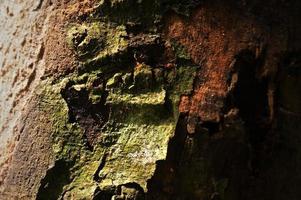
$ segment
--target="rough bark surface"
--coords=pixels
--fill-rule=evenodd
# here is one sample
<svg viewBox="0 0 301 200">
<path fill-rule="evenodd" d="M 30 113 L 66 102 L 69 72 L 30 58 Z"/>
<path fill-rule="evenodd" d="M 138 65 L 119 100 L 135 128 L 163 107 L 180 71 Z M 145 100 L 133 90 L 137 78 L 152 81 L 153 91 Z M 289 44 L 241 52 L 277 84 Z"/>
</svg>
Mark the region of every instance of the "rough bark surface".
<svg viewBox="0 0 301 200">
<path fill-rule="evenodd" d="M 123 200 L 129 199 L 230 200 L 297 200 L 301 198 L 301 135 L 301 25 L 301 3 L 297 0 L 186 0 L 103 0 L 65 1 L 0 0 L 0 199 L 66 199 Z"/>
</svg>

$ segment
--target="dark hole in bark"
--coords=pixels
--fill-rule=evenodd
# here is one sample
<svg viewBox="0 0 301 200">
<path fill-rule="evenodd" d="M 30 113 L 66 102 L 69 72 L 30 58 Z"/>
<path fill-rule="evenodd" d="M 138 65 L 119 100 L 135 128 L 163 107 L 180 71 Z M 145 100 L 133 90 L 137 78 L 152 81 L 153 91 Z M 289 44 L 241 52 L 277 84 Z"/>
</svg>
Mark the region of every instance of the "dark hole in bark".
<svg viewBox="0 0 301 200">
<path fill-rule="evenodd" d="M 103 92 L 101 99 L 98 103 L 93 104 L 89 99 L 88 94 L 89 96 L 87 89 L 82 89 L 78 91 L 72 87 L 72 82 L 60 93 L 65 100 L 68 106 L 69 111 L 68 116 L 69 114 L 69 123 L 78 123 L 84 130 L 83 139 L 85 143 L 87 148 L 92 151 L 95 144 L 103 126 L 107 122 L 109 113 L 109 108 L 105 104 L 107 96 L 107 92 Z"/>
</svg>

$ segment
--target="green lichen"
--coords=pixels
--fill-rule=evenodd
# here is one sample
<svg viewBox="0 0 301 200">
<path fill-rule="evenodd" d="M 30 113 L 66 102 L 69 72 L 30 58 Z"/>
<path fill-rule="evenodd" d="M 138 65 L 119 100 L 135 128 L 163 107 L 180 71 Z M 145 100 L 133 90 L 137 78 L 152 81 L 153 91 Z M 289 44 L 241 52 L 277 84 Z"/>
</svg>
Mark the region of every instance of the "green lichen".
<svg viewBox="0 0 301 200">
<path fill-rule="evenodd" d="M 172 113 L 166 106 L 168 98 L 176 104 L 179 100 L 180 94 L 188 94 L 192 88 L 193 73 L 188 76 L 188 73 L 195 72 L 195 69 L 191 67 L 180 67 L 176 70 L 176 74 L 171 81 L 170 87 L 158 84 L 152 74 L 152 69 L 148 66 L 133 71 L 135 78 L 128 82 L 128 86 L 134 85 L 137 90 L 132 90 L 122 86 L 131 75 L 128 73 L 116 73 L 110 78 L 105 79 L 107 87 L 101 89 L 92 87 L 93 83 L 97 78 L 100 72 L 91 73 L 78 76 L 75 74 L 60 81 L 56 84 L 47 81 L 42 88 L 40 94 L 41 101 L 40 106 L 51 120 L 53 129 L 53 151 L 56 155 L 56 159 L 75 164 L 69 167 L 70 177 L 70 181 L 63 186 L 64 198 L 71 199 L 75 197 L 79 199 L 84 198 L 90 198 L 97 187 L 104 188 L 108 186 L 117 186 L 123 184 L 134 182 L 139 184 L 146 192 L 147 188 L 147 180 L 151 178 L 156 168 L 156 161 L 165 159 L 169 140 L 173 137 L 175 130 L 176 122 Z M 106 101 L 106 105 L 110 107 L 111 113 L 109 118 L 100 136 L 97 140 L 97 144 L 92 152 L 86 148 L 83 138 L 84 130 L 76 123 L 70 123 L 68 117 L 68 106 L 61 95 L 62 90 L 71 84 L 76 91 L 85 90 L 89 91 L 89 96 L 92 103 L 99 102 L 92 96 L 102 96 L 104 92 L 108 93 Z M 98 174 L 101 180 L 97 181 L 93 180 L 99 166 L 101 160 L 104 155 L 106 155 L 105 165 Z M 121 82 L 118 88 L 112 87 L 117 80 Z M 144 88 L 143 92 L 138 92 L 140 87 Z M 143 78 L 145 75 L 149 80 Z M 150 86 L 149 81 L 153 82 Z"/>
<path fill-rule="evenodd" d="M 143 90 L 147 89 L 152 88 L 153 84 L 153 79 L 154 81 L 153 74 L 151 67 L 143 64 L 137 67 L 136 68 L 134 72 L 134 81 L 135 87 L 139 90 Z"/>
<path fill-rule="evenodd" d="M 108 89 L 115 88 L 119 86 L 120 87 L 121 82 L 122 84 L 122 78 L 123 74 L 121 73 L 115 73 L 117 74 L 113 74 L 115 75 L 107 81 L 106 88 Z"/>
<path fill-rule="evenodd" d="M 169 71 L 166 76 L 167 77 L 168 87 L 167 85 L 168 88 L 170 99 L 175 120 L 177 120 L 179 115 L 179 110 L 178 108 L 181 96 L 185 95 L 189 96 L 193 90 L 194 81 L 196 74 L 198 68 L 194 66 L 184 66 L 182 67 L 178 67 L 173 70 Z"/>
<path fill-rule="evenodd" d="M 140 94 L 122 93 L 118 92 L 119 91 L 115 92 L 110 93 L 110 94 L 107 100 L 107 103 L 122 104 L 132 104 L 141 105 L 145 104 L 150 105 L 157 105 L 163 102 L 164 105 L 165 92 L 166 94 L 165 90 L 162 89 L 161 91 L 151 92 L 144 93 Z"/>
<path fill-rule="evenodd" d="M 115 130 L 116 134 L 119 136 L 112 148 L 115 152 L 107 158 L 105 166 L 100 172 L 99 176 L 104 178 L 99 184 L 101 188 L 110 185 L 119 185 L 133 182 L 137 183 L 146 191 L 147 180 L 151 177 L 155 169 L 157 160 L 165 159 L 167 151 L 168 141 L 173 136 L 175 129 L 175 123 L 172 118 L 172 117 L 164 107 L 166 94 L 164 90 L 155 92 L 151 92 L 142 94 L 129 94 L 120 92 L 114 93 L 112 90 L 108 97 L 107 104 L 112 105 L 112 120 L 116 123 Z"/>
<path fill-rule="evenodd" d="M 105 33 L 105 29 L 104 24 L 95 22 L 93 23 L 73 24 L 69 29 L 67 32 L 67 41 L 70 46 L 76 50 L 78 56 L 82 58 L 92 56 L 98 51 L 103 49 L 105 44 L 104 43 L 105 39 L 104 37 Z"/>
<path fill-rule="evenodd" d="M 92 196 L 91 192 L 96 185 L 90 179 L 97 168 L 91 169 L 95 164 L 95 160 L 98 160 L 101 154 L 91 153 L 86 148 L 83 141 L 83 131 L 77 124 L 69 123 L 68 118 L 68 107 L 60 93 L 65 86 L 69 79 L 64 79 L 59 83 L 54 85 L 49 82 L 43 83 L 38 92 L 40 98 L 39 109 L 45 113 L 45 117 L 49 119 L 52 126 L 52 135 L 53 151 L 55 156 L 55 160 L 66 163 L 69 163 L 66 169 L 66 172 L 62 173 L 60 169 L 55 166 L 51 169 L 53 174 L 43 180 L 50 180 L 54 178 L 50 176 L 55 176 L 58 181 L 60 177 L 66 175 L 63 173 L 69 173 L 68 179 L 64 178 L 66 181 L 59 184 L 54 183 L 56 188 L 62 188 L 55 191 L 67 191 L 69 187 L 79 188 L 84 186 L 89 193 L 82 194 L 83 197 Z M 43 193 L 49 194 L 48 198 L 54 197 L 56 195 L 51 193 L 52 188 L 47 188 L 47 187 L 39 193 L 41 199 L 45 199 Z M 77 193 L 76 198 L 80 199 L 80 193 Z M 77 181 L 82 179 L 86 180 L 82 182 Z M 92 170 L 82 170 L 87 168 Z M 85 184 L 89 183 L 89 187 Z M 45 183 L 47 186 L 49 183 Z"/>
<path fill-rule="evenodd" d="M 125 38 L 127 34 L 124 26 L 115 26 L 101 22 L 97 22 L 87 23 L 85 22 L 81 24 L 70 24 L 67 33 L 67 42 L 71 48 L 73 48 L 78 56 L 84 63 L 88 63 L 92 62 L 96 60 L 102 59 L 109 55 L 115 54 L 123 49 L 127 46 L 127 42 Z"/>
<path fill-rule="evenodd" d="M 78 57 L 80 63 L 85 69 L 81 71 L 80 69 L 67 77 L 54 81 L 46 80 L 42 83 L 38 93 L 40 100 L 39 107 L 49 119 L 52 129 L 53 151 L 55 155 L 55 163 L 67 163 L 64 169 L 69 176 L 62 176 L 62 183 L 56 186 L 51 182 L 51 187 L 40 190 L 54 198 L 72 199 L 92 199 L 96 190 L 106 191 L 106 188 L 114 188 L 129 183 L 136 183 L 145 191 L 147 191 L 147 182 L 155 173 L 157 160 L 164 160 L 167 155 L 168 143 L 174 135 L 179 114 L 178 107 L 181 95 L 189 95 L 193 88 L 193 83 L 197 68 L 192 65 L 178 65 L 175 69 L 167 70 L 157 66 L 151 66 L 142 62 L 134 63 L 136 52 L 155 44 L 160 35 L 156 34 L 156 39 L 148 40 L 153 34 L 144 34 L 139 41 L 134 40 L 130 46 L 131 28 L 142 25 L 149 30 L 157 31 L 157 24 L 161 19 L 163 10 L 167 10 L 160 1 L 152 1 L 148 0 L 136 1 L 122 0 L 118 1 L 101 1 L 97 9 L 86 22 L 69 24 L 66 32 L 67 42 Z M 98 118 L 89 118 L 89 120 L 96 120 L 91 123 L 89 121 L 81 123 L 75 119 L 70 120 L 70 111 L 74 109 L 64 97 L 66 89 L 79 92 L 84 91 L 89 95 L 85 100 L 89 108 L 81 104 L 79 113 L 82 120 L 92 112 L 96 117 L 104 114 L 97 109 L 87 111 L 83 110 L 104 106 L 108 115 L 104 124 L 94 133 L 95 141 L 92 148 L 87 145 L 87 129 L 98 126 Z M 43 182 L 43 188 L 49 180 L 55 180 L 54 176 L 60 176 L 60 167 L 56 164 L 49 171 Z M 176 45 L 176 57 L 186 60 L 190 59 L 186 52 Z M 131 62 L 127 59 L 131 57 Z"/>
<path fill-rule="evenodd" d="M 192 59 L 191 58 L 186 48 L 182 45 L 176 41 L 174 40 L 173 40 L 169 42 L 171 45 L 173 52 L 174 50 L 175 56 L 179 59 L 188 60 Z"/>
<path fill-rule="evenodd" d="M 47 82 L 43 84 L 38 93 L 40 97 L 39 107 L 49 118 L 51 122 L 52 126 L 52 133 L 54 146 L 53 147 L 53 152 L 57 155 L 56 159 L 66 159 L 68 156 L 68 160 L 73 160 L 78 156 L 74 152 L 75 149 L 81 148 L 80 143 L 77 142 L 81 139 L 82 130 L 75 124 L 68 124 L 68 108 L 64 100 L 60 94 L 61 88 L 65 87 L 66 81 L 65 79 L 56 85 L 52 85 Z"/>
<path fill-rule="evenodd" d="M 101 0 L 93 16 L 93 17 L 102 19 L 106 21 L 111 21 L 115 23 L 124 25 L 133 26 L 138 26 L 142 30 L 146 30 L 150 32 L 156 32 L 160 30 L 160 24 L 165 13 L 171 10 L 177 13 L 185 16 L 189 16 L 194 8 L 199 5 L 199 2 L 192 0 L 183 1 L 181 0 L 140 0 L 136 1 L 132 0 L 112 0 L 108 1 L 104 0 Z"/>
</svg>

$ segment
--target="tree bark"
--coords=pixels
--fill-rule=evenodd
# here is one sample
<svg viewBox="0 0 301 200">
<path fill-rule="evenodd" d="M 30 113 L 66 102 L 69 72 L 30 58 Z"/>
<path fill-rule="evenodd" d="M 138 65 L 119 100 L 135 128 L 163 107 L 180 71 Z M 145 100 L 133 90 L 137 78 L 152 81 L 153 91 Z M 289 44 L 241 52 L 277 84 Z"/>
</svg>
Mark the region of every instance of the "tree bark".
<svg viewBox="0 0 301 200">
<path fill-rule="evenodd" d="M 301 135 L 301 50 L 301 3 L 297 0 L 189 0 L 185 1 L 173 0 L 88 0 L 40 1 L 24 0 L 16 1 L 0 0 L 0 67 L 0 199 L 74 199 L 115 200 L 119 199 L 240 200 L 297 200 L 301 198 Z"/>
</svg>

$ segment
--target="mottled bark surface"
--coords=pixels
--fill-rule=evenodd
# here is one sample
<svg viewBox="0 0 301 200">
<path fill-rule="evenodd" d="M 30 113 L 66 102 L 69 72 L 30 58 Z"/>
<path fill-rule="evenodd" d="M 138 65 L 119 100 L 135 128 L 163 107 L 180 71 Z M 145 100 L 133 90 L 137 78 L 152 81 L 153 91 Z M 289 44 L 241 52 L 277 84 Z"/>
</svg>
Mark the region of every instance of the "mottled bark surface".
<svg viewBox="0 0 301 200">
<path fill-rule="evenodd" d="M 112 200 L 127 199 L 232 200 L 297 200 L 301 198 L 301 126 L 301 53 L 300 49 L 301 37 L 301 3 L 297 0 L 240 0 L 187 1 L 169 0 L 130 0 L 40 1 L 22 0 L 16 1 L 0 0 L 0 153 L 0 199 L 77 199 Z"/>
</svg>

